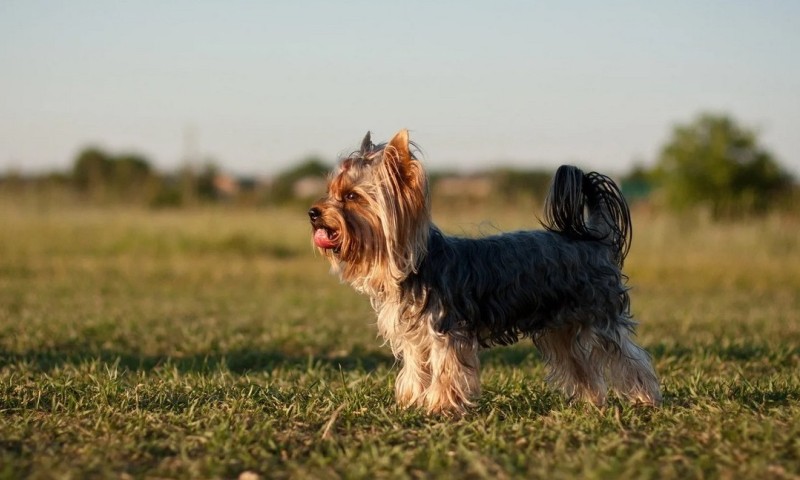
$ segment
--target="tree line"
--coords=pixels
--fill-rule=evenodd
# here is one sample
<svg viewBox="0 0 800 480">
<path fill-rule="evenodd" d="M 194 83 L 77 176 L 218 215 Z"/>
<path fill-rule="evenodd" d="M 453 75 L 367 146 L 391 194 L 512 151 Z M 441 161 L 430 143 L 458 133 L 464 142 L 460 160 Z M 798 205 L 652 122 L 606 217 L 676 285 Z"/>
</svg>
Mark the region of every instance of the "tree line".
<svg viewBox="0 0 800 480">
<path fill-rule="evenodd" d="M 720 218 L 762 213 L 781 206 L 797 209 L 800 196 L 793 178 L 759 140 L 757 130 L 740 125 L 734 118 L 723 114 L 703 113 L 688 122 L 675 125 L 652 166 L 637 165 L 619 179 L 623 192 L 632 201 L 645 199 L 676 211 L 701 208 Z M 144 156 L 129 153 L 115 154 L 90 146 L 76 155 L 70 172 L 27 181 L 60 185 L 74 191 L 81 200 L 98 204 L 119 203 L 135 203 L 158 207 L 174 207 L 231 200 L 251 204 L 273 204 L 308 200 L 307 196 L 321 194 L 313 188 L 323 188 L 322 181 L 331 166 L 321 158 L 311 158 L 281 173 L 266 183 L 249 178 L 226 178 L 212 161 L 198 167 L 186 166 L 173 173 L 159 173 Z M 500 168 L 480 174 L 490 185 L 493 201 L 511 202 L 528 195 L 543 200 L 552 172 Z M 449 176 L 445 172 L 431 174 L 432 188 Z M 15 181 L 13 174 L 0 178 L 0 187 L 13 185 Z M 301 181 L 311 182 L 311 189 L 297 189 Z"/>
</svg>

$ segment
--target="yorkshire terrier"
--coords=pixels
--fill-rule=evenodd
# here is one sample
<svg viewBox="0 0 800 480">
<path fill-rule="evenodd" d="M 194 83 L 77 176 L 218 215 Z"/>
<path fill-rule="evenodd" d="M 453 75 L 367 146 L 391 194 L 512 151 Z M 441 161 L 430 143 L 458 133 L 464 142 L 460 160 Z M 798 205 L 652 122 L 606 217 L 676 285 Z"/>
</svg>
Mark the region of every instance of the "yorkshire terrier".
<svg viewBox="0 0 800 480">
<path fill-rule="evenodd" d="M 406 130 L 401 130 L 386 144 L 373 145 L 368 132 L 359 149 L 344 159 L 329 178 L 327 194 L 309 209 L 314 244 L 330 261 L 334 272 L 360 292 L 368 294 L 377 315 L 377 328 L 401 363 L 395 386 L 396 401 L 402 406 L 419 406 L 431 413 L 463 414 L 480 393 L 478 350 L 483 347 L 510 344 L 529 336 L 542 354 L 548 369 L 547 382 L 561 389 L 570 400 L 585 400 L 601 407 L 606 401 L 607 385 L 634 402 L 657 405 L 661 402 L 659 384 L 648 354 L 631 340 L 636 325 L 630 313 L 627 280 L 621 269 L 632 238 L 629 208 L 613 180 L 596 172 L 584 173 L 574 166 L 562 166 L 556 171 L 545 204 L 543 230 L 511 232 L 479 239 L 446 236 L 432 223 L 427 177 Z"/>
</svg>

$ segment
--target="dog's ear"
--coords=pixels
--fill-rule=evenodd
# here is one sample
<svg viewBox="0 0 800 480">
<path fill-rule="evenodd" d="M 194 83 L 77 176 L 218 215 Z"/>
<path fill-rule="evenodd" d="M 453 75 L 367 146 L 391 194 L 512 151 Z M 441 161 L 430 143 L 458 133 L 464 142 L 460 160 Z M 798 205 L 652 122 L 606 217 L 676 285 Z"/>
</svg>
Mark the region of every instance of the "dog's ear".
<svg viewBox="0 0 800 480">
<path fill-rule="evenodd" d="M 413 160 L 409 148 L 408 129 L 402 129 L 394 135 L 394 136 L 388 143 L 384 151 L 384 160 L 387 160 L 397 162 L 401 172 L 406 172 L 408 167 Z"/>
<path fill-rule="evenodd" d="M 372 151 L 374 146 L 371 140 L 371 134 L 368 130 L 361 144 L 360 153 L 364 156 Z"/>
<path fill-rule="evenodd" d="M 389 141 L 383 151 L 383 162 L 389 169 L 397 175 L 400 184 L 406 187 L 406 191 L 412 193 L 422 205 L 426 194 L 427 184 L 423 167 L 414 157 L 410 148 L 414 144 L 409 141 L 408 134 L 408 130 L 402 129 Z"/>
</svg>

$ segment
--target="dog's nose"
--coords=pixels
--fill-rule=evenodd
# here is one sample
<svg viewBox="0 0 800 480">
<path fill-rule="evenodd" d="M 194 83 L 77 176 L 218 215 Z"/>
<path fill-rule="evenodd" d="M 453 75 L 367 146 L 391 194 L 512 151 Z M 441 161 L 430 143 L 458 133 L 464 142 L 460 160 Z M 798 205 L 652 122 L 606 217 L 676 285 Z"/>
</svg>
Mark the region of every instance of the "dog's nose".
<svg viewBox="0 0 800 480">
<path fill-rule="evenodd" d="M 307 212 L 312 222 L 317 220 L 320 216 L 321 212 L 318 208 L 314 207 Z"/>
</svg>

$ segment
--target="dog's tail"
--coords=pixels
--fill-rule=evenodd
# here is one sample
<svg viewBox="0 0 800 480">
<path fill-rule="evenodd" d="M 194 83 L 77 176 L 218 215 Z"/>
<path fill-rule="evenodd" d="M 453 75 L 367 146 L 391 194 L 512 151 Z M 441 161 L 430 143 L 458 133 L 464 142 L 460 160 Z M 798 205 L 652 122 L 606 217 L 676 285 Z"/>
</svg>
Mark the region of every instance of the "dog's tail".
<svg viewBox="0 0 800 480">
<path fill-rule="evenodd" d="M 579 240 L 593 240 L 603 242 L 610 247 L 613 260 L 621 267 L 630 247 L 632 236 L 630 213 L 628 206 L 617 185 L 607 176 L 594 172 L 586 173 L 573 166 L 564 165 L 559 167 L 553 178 L 549 193 L 545 202 L 543 226 L 548 230 L 561 233 L 571 238 Z"/>
</svg>

